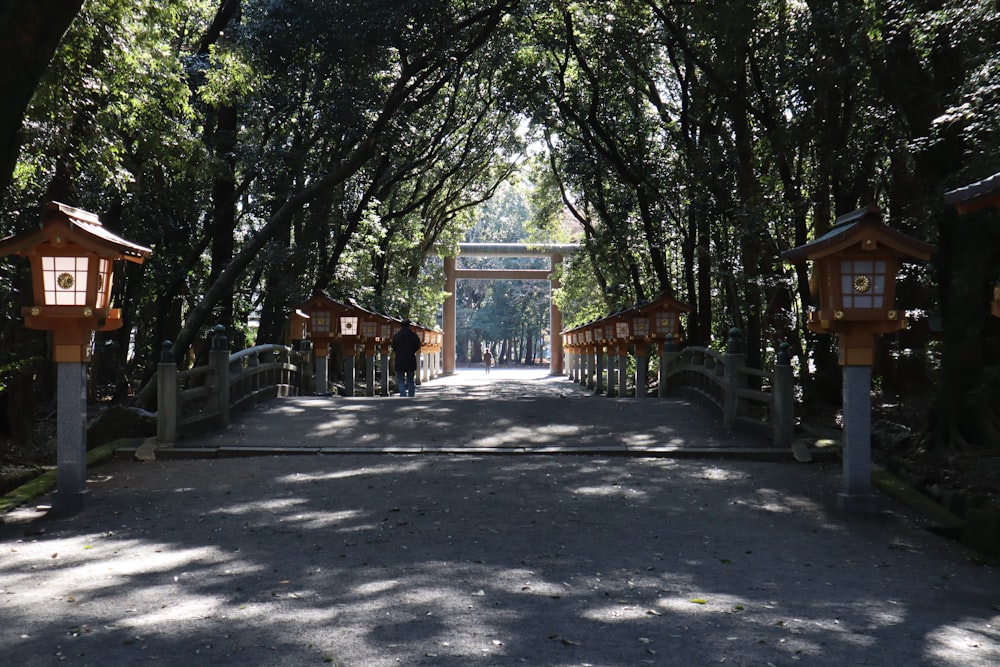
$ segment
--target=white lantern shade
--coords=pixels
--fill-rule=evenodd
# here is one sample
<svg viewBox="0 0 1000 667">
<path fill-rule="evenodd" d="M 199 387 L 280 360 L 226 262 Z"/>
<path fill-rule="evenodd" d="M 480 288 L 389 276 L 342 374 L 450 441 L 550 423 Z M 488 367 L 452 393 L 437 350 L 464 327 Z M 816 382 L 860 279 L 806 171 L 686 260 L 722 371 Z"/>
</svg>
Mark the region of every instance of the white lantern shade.
<svg viewBox="0 0 1000 667">
<path fill-rule="evenodd" d="M 340 332 L 341 336 L 358 336 L 358 316 L 340 316 Z"/>
</svg>

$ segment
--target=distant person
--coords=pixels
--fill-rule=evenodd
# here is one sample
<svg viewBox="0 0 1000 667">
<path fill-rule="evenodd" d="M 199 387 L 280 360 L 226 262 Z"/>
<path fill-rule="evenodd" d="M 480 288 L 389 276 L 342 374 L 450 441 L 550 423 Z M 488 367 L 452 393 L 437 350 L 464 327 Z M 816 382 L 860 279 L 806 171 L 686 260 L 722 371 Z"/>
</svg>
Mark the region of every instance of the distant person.
<svg viewBox="0 0 1000 667">
<path fill-rule="evenodd" d="M 397 386 L 400 396 L 414 397 L 415 393 L 415 375 L 417 368 L 417 356 L 422 345 L 420 337 L 410 329 L 411 320 L 404 319 L 399 330 L 394 335 L 390 344 L 395 354 L 395 370 Z"/>
<path fill-rule="evenodd" d="M 493 363 L 493 357 L 491 351 L 487 347 L 483 352 L 483 360 L 486 374 L 489 374 Z"/>
</svg>

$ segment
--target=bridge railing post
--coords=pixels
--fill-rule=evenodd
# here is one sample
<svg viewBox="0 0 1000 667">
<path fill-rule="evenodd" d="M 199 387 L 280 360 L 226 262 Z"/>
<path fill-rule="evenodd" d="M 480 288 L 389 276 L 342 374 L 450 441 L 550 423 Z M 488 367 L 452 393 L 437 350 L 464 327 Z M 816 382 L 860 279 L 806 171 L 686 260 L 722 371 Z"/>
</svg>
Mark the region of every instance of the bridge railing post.
<svg viewBox="0 0 1000 667">
<path fill-rule="evenodd" d="M 668 374 L 678 355 L 676 344 L 674 340 L 673 334 L 668 334 L 665 339 L 660 348 L 660 352 L 658 388 L 658 397 L 662 398 L 667 396 L 669 387 L 667 382 Z"/>
<path fill-rule="evenodd" d="M 209 409 L 217 415 L 216 424 L 220 427 L 227 427 L 230 423 L 230 408 L 229 345 L 224 326 L 220 324 L 215 327 L 209 354 L 209 372 L 207 380 L 211 388 Z"/>
<path fill-rule="evenodd" d="M 627 387 L 629 358 L 628 349 L 620 346 L 617 351 L 616 366 L 616 381 L 617 387 L 616 396 L 623 398 L 628 397 L 628 391 Z"/>
<path fill-rule="evenodd" d="M 598 346 L 596 352 L 596 363 L 594 377 L 595 378 L 592 387 L 597 394 L 601 394 L 605 391 L 604 386 L 604 376 L 606 365 L 603 347 Z"/>
<path fill-rule="evenodd" d="M 297 385 L 298 387 L 299 395 L 311 395 L 315 393 L 315 387 L 313 361 L 313 348 L 310 340 L 306 339 L 300 342 L 297 367 L 298 379 Z"/>
<path fill-rule="evenodd" d="M 176 443 L 179 423 L 177 366 L 172 350 L 172 341 L 166 340 L 162 346 L 161 357 L 157 372 L 157 444 L 163 446 L 169 446 Z"/>
<path fill-rule="evenodd" d="M 734 327 L 730 329 L 724 365 L 725 380 L 723 394 L 723 423 L 725 428 L 729 429 L 734 428 L 737 418 L 741 413 L 740 399 L 737 392 L 743 388 L 746 382 L 746 375 L 741 372 L 745 364 L 745 356 L 740 330 Z"/>
<path fill-rule="evenodd" d="M 387 349 L 381 349 L 379 356 L 379 371 L 380 383 L 379 394 L 382 396 L 389 396 L 389 354 Z"/>
<path fill-rule="evenodd" d="M 793 440 L 795 420 L 794 411 L 794 379 L 788 342 L 782 342 L 777 356 L 772 391 L 772 402 L 771 417 L 774 430 L 774 444 L 780 446 L 790 446 Z"/>
<path fill-rule="evenodd" d="M 645 398 L 647 393 L 646 390 L 649 354 L 648 353 L 648 347 L 644 344 L 637 344 L 635 348 L 635 363 L 636 367 L 635 376 L 635 398 Z"/>
<path fill-rule="evenodd" d="M 365 351 L 366 377 L 366 396 L 376 396 L 376 359 L 377 353 L 376 348 L 370 346 L 366 346 Z"/>
</svg>

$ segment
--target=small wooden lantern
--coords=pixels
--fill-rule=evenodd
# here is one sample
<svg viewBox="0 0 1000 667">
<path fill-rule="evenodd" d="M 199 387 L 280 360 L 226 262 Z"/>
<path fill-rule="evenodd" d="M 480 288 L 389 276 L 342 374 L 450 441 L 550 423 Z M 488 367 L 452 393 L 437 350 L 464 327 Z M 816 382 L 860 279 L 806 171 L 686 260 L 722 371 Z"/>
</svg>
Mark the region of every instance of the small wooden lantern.
<svg viewBox="0 0 1000 667">
<path fill-rule="evenodd" d="M 630 331 L 631 338 L 635 341 L 646 341 L 650 332 L 650 319 L 649 314 L 641 313 L 632 315 L 630 319 L 631 333 Z"/>
<path fill-rule="evenodd" d="M 341 339 L 346 343 L 352 343 L 356 341 L 359 334 L 359 319 L 358 315 L 352 313 L 350 314 L 343 314 L 339 316 L 339 330 Z"/>
<path fill-rule="evenodd" d="M 329 352 L 329 346 L 330 340 L 336 337 L 337 331 L 335 327 L 335 315 L 347 306 L 331 299 L 325 291 L 317 289 L 309 299 L 297 308 L 308 315 L 308 328 L 310 336 L 315 347 L 315 354 L 319 357 L 326 357 Z"/>
<path fill-rule="evenodd" d="M 795 263 L 813 260 L 812 288 L 820 303 L 819 309 L 811 311 L 807 327 L 812 331 L 823 333 L 838 333 L 840 338 L 840 364 L 872 366 L 874 355 L 874 335 L 902 330 L 908 324 L 894 305 L 896 276 L 901 259 L 908 257 L 926 261 L 934 254 L 935 247 L 907 236 L 883 224 L 880 210 L 875 206 L 869 206 L 838 218 L 829 232 L 815 240 L 783 253 L 784 260 Z"/>
<path fill-rule="evenodd" d="M 390 321 L 379 322 L 379 343 L 386 347 L 391 341 L 393 334 L 393 325 Z"/>
<path fill-rule="evenodd" d="M 113 330 L 122 327 L 121 310 L 110 306 L 114 261 L 123 260 L 141 264 L 152 250 L 123 239 L 105 229 L 96 215 L 58 202 L 50 202 L 43 206 L 41 224 L 39 231 L 10 236 L 0 241 L 0 255 L 18 254 L 30 258 L 34 305 L 24 308 L 25 326 L 32 329 L 52 330 L 54 339 L 53 358 L 56 362 L 89 362 L 91 332 Z"/>
<path fill-rule="evenodd" d="M 680 314 L 691 312 L 693 307 L 678 301 L 665 292 L 636 308 L 639 312 L 650 318 L 651 322 L 648 338 L 652 341 L 666 341 L 670 335 L 675 342 L 679 343 L 683 340 L 683 336 L 681 327 Z"/>
</svg>

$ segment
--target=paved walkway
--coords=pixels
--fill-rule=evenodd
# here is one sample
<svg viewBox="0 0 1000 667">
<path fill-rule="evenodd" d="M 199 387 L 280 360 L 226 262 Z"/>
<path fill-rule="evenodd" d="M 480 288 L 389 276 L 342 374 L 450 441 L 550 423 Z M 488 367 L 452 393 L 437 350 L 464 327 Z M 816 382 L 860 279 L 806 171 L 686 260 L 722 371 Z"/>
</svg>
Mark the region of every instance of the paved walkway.
<svg viewBox="0 0 1000 667">
<path fill-rule="evenodd" d="M 547 370 L 495 369 L 488 375 L 480 369 L 460 369 L 455 375 L 423 383 L 414 398 L 386 397 L 298 397 L 272 401 L 239 418 L 225 431 L 180 441 L 174 449 L 157 451 L 157 458 L 274 453 L 457 453 L 544 453 L 673 454 L 698 455 L 736 449 L 744 456 L 773 454 L 790 457 L 788 449 L 778 452 L 761 433 L 731 432 L 721 428 L 721 414 L 702 404 L 681 399 L 633 398 L 605 398 L 561 376 L 550 376 Z"/>
<path fill-rule="evenodd" d="M 7 514 L 0 528 L 0 665 L 246 665 L 631 667 L 645 665 L 836 666 L 850 665 L 964 667 L 1000 664 L 1000 581 L 996 570 L 972 564 L 957 545 L 926 531 L 923 520 L 888 497 L 876 517 L 843 516 L 834 510 L 840 465 L 582 454 L 576 456 L 416 455 L 259 456 L 194 460 L 110 461 L 91 470 L 89 508 L 73 518 L 49 519 L 30 506 Z M 417 399 L 379 399 L 369 403 L 429 412 L 448 392 L 428 385 Z M 498 373 L 495 383 L 467 391 L 505 392 Z M 608 400 L 570 395 L 564 400 L 583 405 Z M 336 429 L 310 437 L 339 442 Z M 368 399 L 327 399 L 342 406 Z"/>
</svg>

